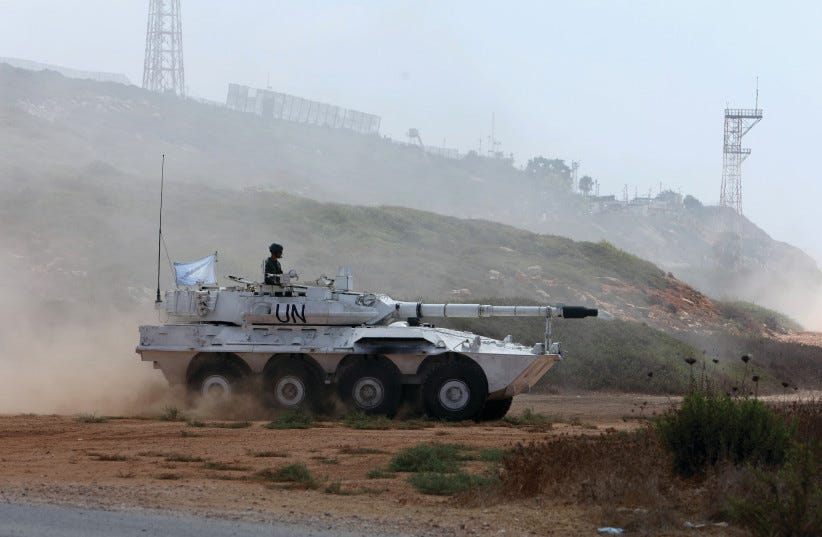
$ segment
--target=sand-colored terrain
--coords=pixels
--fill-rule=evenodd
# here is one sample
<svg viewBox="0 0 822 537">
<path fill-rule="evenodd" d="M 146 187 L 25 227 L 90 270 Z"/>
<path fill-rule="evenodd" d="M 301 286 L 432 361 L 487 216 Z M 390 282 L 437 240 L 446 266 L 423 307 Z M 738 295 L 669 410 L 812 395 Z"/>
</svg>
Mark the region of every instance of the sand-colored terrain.
<svg viewBox="0 0 822 537">
<path fill-rule="evenodd" d="M 551 427 L 516 427 L 505 424 L 437 425 L 418 429 L 355 430 L 333 421 L 303 430 L 273 430 L 262 427 L 266 422 L 256 421 L 246 428 L 192 427 L 184 423 L 142 418 L 113 418 L 101 423 L 82 422 L 76 416 L 0 415 L 0 502 L 69 504 L 114 509 L 159 509 L 255 521 L 287 521 L 319 528 L 338 527 L 356 531 L 419 535 L 596 535 L 596 527 L 608 524 L 597 511 L 540 498 L 485 505 L 417 493 L 407 482 L 405 473 L 379 479 L 366 478 L 368 471 L 384 467 L 399 450 L 423 442 L 456 443 L 478 449 L 507 448 L 561 434 L 596 434 L 609 428 L 626 429 L 638 427 L 637 415 L 663 411 L 671 401 L 664 397 L 620 395 L 519 396 L 512 411 L 515 416 L 526 408 L 558 418 Z M 253 478 L 256 472 L 295 463 L 304 463 L 321 485 L 309 490 L 286 490 Z M 488 463 L 474 461 L 467 464 L 467 471 L 481 472 Z M 707 527 L 700 534 L 725 535 L 728 528 Z M 337 482 L 341 495 L 325 490 Z"/>
</svg>

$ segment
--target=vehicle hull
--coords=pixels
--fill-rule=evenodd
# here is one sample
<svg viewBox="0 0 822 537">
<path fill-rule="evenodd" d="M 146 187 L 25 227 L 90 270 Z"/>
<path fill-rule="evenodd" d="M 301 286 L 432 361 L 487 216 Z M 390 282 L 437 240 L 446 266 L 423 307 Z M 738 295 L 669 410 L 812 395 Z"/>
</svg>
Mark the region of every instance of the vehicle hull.
<svg viewBox="0 0 822 537">
<path fill-rule="evenodd" d="M 421 384 L 421 367 L 427 360 L 456 353 L 477 363 L 486 377 L 490 397 L 509 397 L 526 392 L 561 358 L 558 354 L 535 354 L 531 347 L 478 336 L 472 333 L 425 326 L 370 326 L 352 327 L 330 326 L 226 326 L 207 324 L 140 326 L 140 343 L 136 350 L 144 361 L 153 362 L 171 384 L 187 384 L 191 360 L 202 354 L 231 354 L 242 360 L 252 374 L 261 374 L 270 360 L 278 356 L 297 354 L 312 360 L 323 370 L 326 383 L 333 383 L 341 362 L 349 355 L 381 355 L 391 361 L 401 373 L 403 384 Z"/>
</svg>

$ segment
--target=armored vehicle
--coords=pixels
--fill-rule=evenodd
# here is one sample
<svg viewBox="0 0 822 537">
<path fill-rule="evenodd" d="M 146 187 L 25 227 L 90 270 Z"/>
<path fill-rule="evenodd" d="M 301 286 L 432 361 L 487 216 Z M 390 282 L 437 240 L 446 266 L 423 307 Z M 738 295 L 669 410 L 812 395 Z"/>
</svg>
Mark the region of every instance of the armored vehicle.
<svg viewBox="0 0 822 537">
<path fill-rule="evenodd" d="M 283 274 L 274 286 L 231 276 L 234 286 L 220 287 L 201 284 L 167 291 L 161 309 L 166 321 L 156 326 L 141 326 L 138 352 L 144 361 L 151 361 L 172 385 L 183 385 L 195 396 L 223 400 L 243 391 L 258 395 L 268 404 L 285 409 L 324 410 L 330 398 L 342 403 L 347 410 L 393 417 L 403 403 L 422 408 L 429 417 L 447 420 L 489 420 L 504 417 L 515 395 L 528 391 L 561 357 L 559 343 L 551 342 L 550 321 L 554 317 L 579 318 L 598 315 L 597 309 L 563 306 L 505 306 L 455 303 L 439 304 L 397 301 L 384 294 L 353 292 L 351 271 L 342 270 L 334 279 L 322 277 L 310 285 L 298 285 L 296 273 Z M 451 317 L 501 317 L 540 317 L 546 320 L 545 340 L 528 347 L 511 342 L 511 336 L 497 340 L 462 331 L 436 327 L 430 322 Z"/>
</svg>

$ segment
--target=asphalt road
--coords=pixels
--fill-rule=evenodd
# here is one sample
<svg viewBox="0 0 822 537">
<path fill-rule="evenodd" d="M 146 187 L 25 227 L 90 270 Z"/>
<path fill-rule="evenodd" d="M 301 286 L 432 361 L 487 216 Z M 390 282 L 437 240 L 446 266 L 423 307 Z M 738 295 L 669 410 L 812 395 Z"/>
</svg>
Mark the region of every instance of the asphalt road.
<svg viewBox="0 0 822 537">
<path fill-rule="evenodd" d="M 0 537 L 167 537 L 223 537 L 230 536 L 259 537 L 351 537 L 364 534 L 360 532 L 354 533 L 349 531 L 319 530 L 285 524 L 262 524 L 197 517 L 191 515 L 162 513 L 153 511 L 107 511 L 68 507 L 19 505 L 0 503 Z"/>
</svg>

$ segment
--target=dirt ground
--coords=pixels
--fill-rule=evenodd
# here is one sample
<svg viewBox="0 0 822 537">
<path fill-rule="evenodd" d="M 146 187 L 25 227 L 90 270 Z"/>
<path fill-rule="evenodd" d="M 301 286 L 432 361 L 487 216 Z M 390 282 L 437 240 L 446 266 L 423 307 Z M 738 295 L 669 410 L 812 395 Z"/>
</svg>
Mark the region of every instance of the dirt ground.
<svg viewBox="0 0 822 537">
<path fill-rule="evenodd" d="M 822 332 L 817 332 L 803 331 L 801 332 L 792 332 L 783 335 L 777 336 L 777 339 L 784 341 L 805 345 L 818 347 L 822 347 Z"/>
<path fill-rule="evenodd" d="M 507 448 L 561 434 L 596 434 L 607 429 L 631 429 L 639 426 L 636 417 L 662 411 L 672 402 L 670 398 L 639 395 L 582 394 L 578 395 L 529 395 L 517 397 L 510 414 L 518 415 L 527 408 L 556 418 L 552 427 L 532 428 L 502 424 L 445 424 L 410 430 L 354 430 L 336 421 L 301 430 L 273 430 L 262 427 L 266 422 L 256 421 L 246 428 L 191 427 L 185 423 L 143 418 L 111 418 L 101 423 L 82 422 L 75 416 L 33 415 L 0 416 L 0 502 L 65 504 L 112 509 L 157 509 L 260 522 L 276 520 L 308 525 L 317 528 L 341 528 L 368 533 L 423 535 L 536 535 L 591 536 L 608 523 L 598 512 L 573 505 L 560 505 L 545 497 L 483 506 L 462 505 L 454 498 L 419 494 L 406 481 L 406 474 L 377 479 L 366 478 L 368 471 L 385 467 L 398 450 L 423 442 L 458 443 L 478 449 Z M 295 463 L 304 463 L 321 484 L 314 490 L 289 490 L 271 487 L 252 477 L 255 472 Z M 733 535 L 728 528 L 708 526 L 698 531 L 700 535 Z M 695 535 L 695 530 L 684 528 L 665 535 Z M 469 462 L 466 469 L 479 471 L 488 463 Z M 338 483 L 340 494 L 327 491 L 328 486 Z"/>
</svg>

